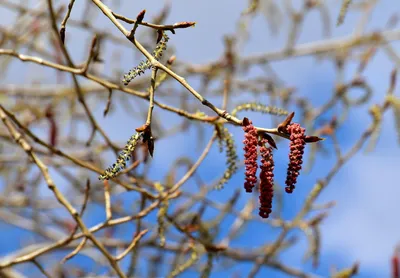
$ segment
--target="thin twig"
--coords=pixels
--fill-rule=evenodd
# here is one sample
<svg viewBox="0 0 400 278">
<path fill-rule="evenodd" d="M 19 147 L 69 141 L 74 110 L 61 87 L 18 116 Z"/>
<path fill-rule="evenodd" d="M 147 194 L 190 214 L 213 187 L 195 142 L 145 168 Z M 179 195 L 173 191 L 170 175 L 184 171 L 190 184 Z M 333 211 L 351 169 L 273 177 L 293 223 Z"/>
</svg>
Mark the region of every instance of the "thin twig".
<svg viewBox="0 0 400 278">
<path fill-rule="evenodd" d="M 116 261 L 120 261 L 121 260 L 132 250 L 136 247 L 136 245 L 141 238 L 148 232 L 148 229 L 146 229 L 142 231 L 137 235 L 136 235 L 130 244 L 125 251 L 124 251 L 114 259 L 116 259 Z"/>
<path fill-rule="evenodd" d="M 63 44 L 65 41 L 65 39 L 66 25 L 71 13 L 73 6 L 75 2 L 75 0 L 70 0 L 70 2 L 68 6 L 67 12 L 61 24 L 60 32 L 60 37 Z"/>
</svg>

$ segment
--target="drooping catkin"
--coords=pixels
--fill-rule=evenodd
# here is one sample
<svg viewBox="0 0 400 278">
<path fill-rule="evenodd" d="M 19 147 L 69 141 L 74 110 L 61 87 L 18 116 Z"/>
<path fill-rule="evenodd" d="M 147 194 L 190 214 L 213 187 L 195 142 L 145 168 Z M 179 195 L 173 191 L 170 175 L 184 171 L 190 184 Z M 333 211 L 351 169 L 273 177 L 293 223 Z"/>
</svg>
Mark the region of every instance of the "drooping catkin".
<svg viewBox="0 0 400 278">
<path fill-rule="evenodd" d="M 226 184 L 236 172 L 238 168 L 237 163 L 238 165 L 238 156 L 237 156 L 235 143 L 232 135 L 228 130 L 226 127 L 220 129 L 221 137 L 221 147 L 225 148 L 226 152 L 226 160 L 227 168 L 224 173 L 223 176 L 216 186 L 215 188 L 218 189 L 222 189 L 225 183 Z"/>
<path fill-rule="evenodd" d="M 245 133 L 244 146 L 245 168 L 246 166 L 244 189 L 245 187 L 246 192 L 251 192 L 257 181 L 256 173 L 257 171 L 257 144 L 258 146 L 257 131 L 253 125 L 251 121 L 246 118 L 243 121 L 243 129 Z"/>
<path fill-rule="evenodd" d="M 159 238 L 160 242 L 160 246 L 164 248 L 166 240 L 165 233 L 165 226 L 166 228 L 165 221 L 165 217 L 167 213 L 169 204 L 168 198 L 165 198 L 161 203 L 157 214 L 158 230 Z M 164 192 L 165 188 L 161 183 L 157 182 L 154 185 L 159 194 L 165 194 Z"/>
<path fill-rule="evenodd" d="M 288 193 L 292 193 L 295 187 L 296 181 L 297 183 L 297 178 L 302 167 L 304 150 L 306 142 L 305 141 L 305 129 L 301 127 L 298 123 L 292 123 L 285 128 L 290 135 L 290 144 L 289 163 L 287 173 L 286 184 L 285 191 Z"/>
<path fill-rule="evenodd" d="M 152 65 L 150 61 L 148 60 L 144 60 L 146 61 L 141 61 L 138 66 L 132 69 L 126 74 L 125 73 L 123 80 L 121 81 L 125 84 L 123 85 L 128 85 L 135 77 L 139 76 L 145 72 L 146 70 L 150 69 Z M 164 31 L 162 38 L 156 47 L 152 54 L 153 57 L 157 60 L 158 60 L 162 57 L 164 49 L 165 51 L 166 49 L 169 38 Z"/>
<path fill-rule="evenodd" d="M 274 183 L 274 176 L 273 172 L 274 168 L 274 163 L 272 153 L 272 148 L 267 146 L 268 142 L 266 139 L 262 139 L 259 144 L 260 145 L 261 163 L 260 167 L 261 171 L 259 178 L 260 178 L 260 194 L 259 199 L 260 203 L 259 214 L 262 218 L 268 218 L 272 210 L 273 191 Z"/>
<path fill-rule="evenodd" d="M 138 132 L 132 136 L 131 137 L 127 142 L 126 147 L 125 145 L 124 149 L 119 155 L 116 162 L 111 166 L 105 170 L 103 174 L 99 176 L 99 180 L 108 180 L 114 178 L 120 171 L 126 167 L 126 160 L 127 162 L 135 149 L 137 145 L 139 140 L 142 138 L 143 132 Z"/>
</svg>

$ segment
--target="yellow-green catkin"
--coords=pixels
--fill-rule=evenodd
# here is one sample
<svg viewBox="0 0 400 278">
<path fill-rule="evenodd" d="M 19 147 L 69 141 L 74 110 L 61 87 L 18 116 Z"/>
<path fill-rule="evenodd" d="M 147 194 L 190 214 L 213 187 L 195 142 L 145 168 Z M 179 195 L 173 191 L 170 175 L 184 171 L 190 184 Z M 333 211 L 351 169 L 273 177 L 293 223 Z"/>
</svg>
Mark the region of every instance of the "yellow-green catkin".
<svg viewBox="0 0 400 278">
<path fill-rule="evenodd" d="M 138 66 L 129 71 L 128 73 L 124 75 L 124 77 L 122 81 L 124 85 L 128 85 L 135 77 L 139 76 L 145 72 L 146 70 L 150 69 L 152 65 L 150 61 L 149 60 L 145 60 L 145 61 L 140 62 Z M 152 56 L 157 60 L 158 60 L 162 57 L 164 49 L 165 51 L 166 49 L 169 38 L 164 31 L 162 38 L 158 44 L 153 52 Z"/>
<path fill-rule="evenodd" d="M 221 124 L 217 124 L 215 125 L 218 137 L 218 142 L 219 150 L 220 154 L 223 150 L 224 146 L 223 129 L 223 125 Z"/>
<path fill-rule="evenodd" d="M 169 203 L 167 198 L 166 200 L 163 200 L 160 206 L 159 210 L 157 214 L 158 230 L 159 237 L 160 241 L 160 246 L 164 248 L 166 240 L 165 233 L 165 216 L 167 213 Z M 164 187 L 161 183 L 157 182 L 155 184 L 156 189 L 159 193 L 161 197 L 162 196 L 164 192 Z"/>
<path fill-rule="evenodd" d="M 120 171 L 126 167 L 126 161 L 128 161 L 132 153 L 135 149 L 139 140 L 141 139 L 143 133 L 142 132 L 138 132 L 132 136 L 131 137 L 127 142 L 126 147 L 125 145 L 124 149 L 119 155 L 116 162 L 111 166 L 105 170 L 103 174 L 99 176 L 100 181 L 101 180 L 108 180 L 114 178 Z"/>
<path fill-rule="evenodd" d="M 267 114 L 278 115 L 288 115 L 288 111 L 287 111 L 283 109 L 272 106 L 268 106 L 260 103 L 247 103 L 241 104 L 235 107 L 231 113 L 234 117 L 237 113 L 241 111 L 250 111 L 259 112 Z"/>
<path fill-rule="evenodd" d="M 220 127 L 220 139 L 221 143 L 220 147 L 224 147 L 226 151 L 226 160 L 227 168 L 224 173 L 223 176 L 218 183 L 215 188 L 215 189 L 219 190 L 223 188 L 224 184 L 226 184 L 230 179 L 236 172 L 238 169 L 238 156 L 237 156 L 235 143 L 232 135 L 228 130 L 226 127 L 222 127 L 221 129 Z"/>
</svg>

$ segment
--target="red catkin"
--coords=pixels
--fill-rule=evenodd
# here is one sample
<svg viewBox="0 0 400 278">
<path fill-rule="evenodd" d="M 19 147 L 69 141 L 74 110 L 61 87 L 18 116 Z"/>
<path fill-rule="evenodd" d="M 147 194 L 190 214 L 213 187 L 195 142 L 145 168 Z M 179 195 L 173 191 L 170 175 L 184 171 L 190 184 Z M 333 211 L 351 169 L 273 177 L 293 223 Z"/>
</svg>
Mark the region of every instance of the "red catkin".
<svg viewBox="0 0 400 278">
<path fill-rule="evenodd" d="M 273 189 L 274 183 L 274 179 L 273 181 L 274 176 L 273 172 L 274 168 L 274 163 L 272 153 L 272 148 L 270 147 L 267 148 L 266 145 L 268 142 L 267 138 L 260 141 L 261 167 L 260 165 L 261 170 L 260 177 L 260 194 L 259 199 L 260 203 L 259 214 L 262 218 L 268 218 L 272 210 Z"/>
<path fill-rule="evenodd" d="M 246 119 L 244 123 L 243 129 L 245 133 L 244 145 L 245 169 L 246 167 L 244 189 L 245 187 L 246 192 L 251 192 L 257 181 L 256 173 L 257 171 L 257 146 L 258 142 L 257 135 L 257 130 L 253 125 L 251 121 Z"/>
<path fill-rule="evenodd" d="M 297 183 L 297 178 L 302 167 L 304 150 L 306 142 L 305 141 L 305 129 L 301 127 L 298 123 L 292 123 L 285 128 L 290 135 L 290 144 L 289 163 L 287 173 L 286 184 L 285 191 L 288 193 L 292 193 L 295 187 L 296 181 Z"/>
<path fill-rule="evenodd" d="M 399 260 L 400 251 L 396 250 L 394 255 L 393 256 L 391 261 L 392 265 L 392 269 L 391 270 L 392 274 L 392 278 L 400 278 L 400 258 Z"/>
</svg>

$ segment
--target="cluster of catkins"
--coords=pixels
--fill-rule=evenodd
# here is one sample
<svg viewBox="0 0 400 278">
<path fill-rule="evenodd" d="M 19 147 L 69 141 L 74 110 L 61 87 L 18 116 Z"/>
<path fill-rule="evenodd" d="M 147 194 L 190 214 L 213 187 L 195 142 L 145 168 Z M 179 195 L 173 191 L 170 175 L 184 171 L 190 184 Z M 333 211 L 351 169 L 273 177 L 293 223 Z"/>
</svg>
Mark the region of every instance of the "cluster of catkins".
<svg viewBox="0 0 400 278">
<path fill-rule="evenodd" d="M 243 129 L 245 133 L 244 145 L 245 167 L 246 167 L 244 189 L 245 187 L 246 192 L 252 192 L 253 187 L 255 187 L 257 180 L 256 174 L 258 165 L 257 160 L 258 152 L 257 154 L 258 145 L 261 156 L 261 164 L 260 166 L 261 172 L 259 176 L 260 180 L 259 188 L 260 192 L 259 200 L 260 202 L 259 215 L 263 218 L 268 218 L 272 208 L 272 204 L 274 180 L 273 181 L 274 176 L 273 172 L 274 168 L 274 164 L 271 144 L 267 138 L 261 137 L 260 140 L 256 130 L 251 121 L 244 117 L 243 124 Z M 302 167 L 302 159 L 306 142 L 305 141 L 305 129 L 296 123 L 291 123 L 286 126 L 285 130 L 290 136 L 290 143 L 289 164 L 287 172 L 286 185 L 285 191 L 288 193 L 292 193 L 295 187 L 299 173 Z"/>
</svg>

